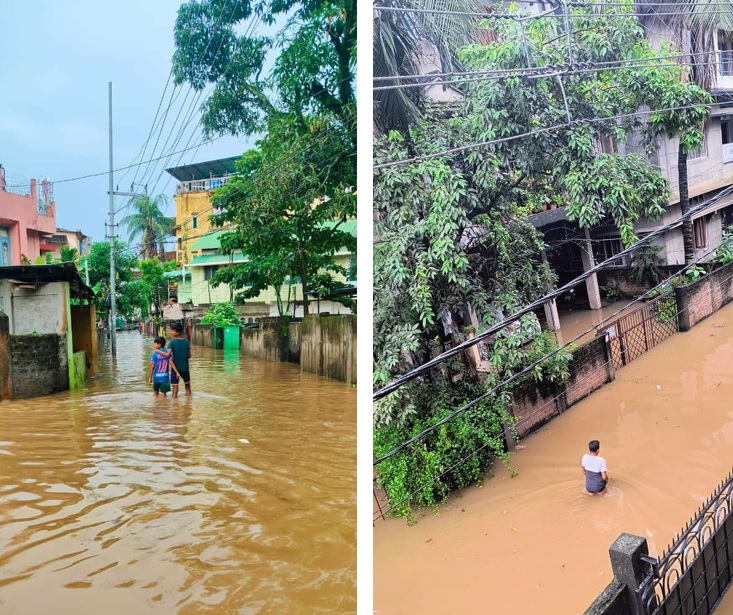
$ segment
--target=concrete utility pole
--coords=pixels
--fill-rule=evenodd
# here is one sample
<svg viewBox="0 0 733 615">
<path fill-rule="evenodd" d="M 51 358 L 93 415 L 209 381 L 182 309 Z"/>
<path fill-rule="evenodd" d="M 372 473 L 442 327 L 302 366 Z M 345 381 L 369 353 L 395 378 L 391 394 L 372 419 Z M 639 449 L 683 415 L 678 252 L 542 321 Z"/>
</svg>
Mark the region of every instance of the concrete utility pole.
<svg viewBox="0 0 733 615">
<path fill-rule="evenodd" d="M 108 236 L 110 240 L 110 336 L 112 357 L 116 360 L 116 304 L 115 287 L 116 283 L 115 274 L 115 255 L 114 251 L 115 245 L 114 199 L 113 178 L 113 139 L 112 116 L 112 81 L 108 83 L 109 100 L 109 189 L 110 225 L 109 223 L 110 232 Z"/>
</svg>

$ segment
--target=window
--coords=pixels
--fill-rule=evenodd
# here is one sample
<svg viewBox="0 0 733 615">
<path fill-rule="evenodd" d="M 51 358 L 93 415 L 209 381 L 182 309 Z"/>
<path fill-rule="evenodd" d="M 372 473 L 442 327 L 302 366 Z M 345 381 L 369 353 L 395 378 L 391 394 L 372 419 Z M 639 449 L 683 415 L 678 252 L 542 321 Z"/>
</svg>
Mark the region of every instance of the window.
<svg viewBox="0 0 733 615">
<path fill-rule="evenodd" d="M 733 41 L 731 41 L 731 34 L 721 30 L 718 33 L 719 65 L 719 73 L 724 76 L 729 76 L 733 75 Z"/>
<path fill-rule="evenodd" d="M 721 121 L 721 130 L 722 144 L 726 145 L 731 143 L 731 137 L 733 137 L 733 134 L 731 134 L 731 127 L 730 122 L 727 118 Z"/>
<path fill-rule="evenodd" d="M 595 241 L 593 246 L 595 261 L 598 263 L 606 260 L 621 252 L 623 249 L 622 243 L 620 237 L 615 237 L 613 238 L 602 238 Z M 620 267 L 625 266 L 625 256 L 610 263 L 610 266 Z"/>
<path fill-rule="evenodd" d="M 357 257 L 352 257 L 349 262 L 348 274 L 347 281 L 357 281 Z"/>
<path fill-rule="evenodd" d="M 694 248 L 696 249 L 705 248 L 707 245 L 706 226 L 707 228 L 706 217 L 703 217 L 693 220 L 693 230 Z"/>
<path fill-rule="evenodd" d="M 197 215 L 193 215 L 192 218 L 192 227 L 193 229 L 197 229 L 198 225 L 197 224 Z"/>
<path fill-rule="evenodd" d="M 212 265 L 210 266 L 205 266 L 204 269 L 204 279 L 207 281 L 211 279 L 219 268 L 220 267 L 216 265 Z"/>
</svg>

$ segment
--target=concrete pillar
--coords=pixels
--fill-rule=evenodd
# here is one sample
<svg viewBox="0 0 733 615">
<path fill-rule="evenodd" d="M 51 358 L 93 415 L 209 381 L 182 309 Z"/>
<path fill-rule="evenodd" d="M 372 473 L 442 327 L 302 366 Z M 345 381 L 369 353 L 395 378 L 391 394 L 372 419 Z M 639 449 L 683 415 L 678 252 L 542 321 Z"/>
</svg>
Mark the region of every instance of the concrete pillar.
<svg viewBox="0 0 733 615">
<path fill-rule="evenodd" d="M 560 329 L 560 325 L 559 318 L 556 301 L 554 298 L 553 300 L 546 302 L 543 307 L 544 307 L 545 315 L 547 321 L 547 325 L 549 330 L 556 331 Z"/>
<path fill-rule="evenodd" d="M 559 315 L 557 309 L 557 304 L 555 299 L 554 299 L 544 304 L 544 310 L 548 329 L 556 332 L 556 339 L 561 337 L 557 333 L 560 329 Z M 545 250 L 541 250 L 541 260 L 543 264 L 547 263 L 548 261 Z"/>
<path fill-rule="evenodd" d="M 609 551 L 614 579 L 628 587 L 631 606 L 631 615 L 645 615 L 640 607 L 637 595 L 637 591 L 642 582 L 650 573 L 650 566 L 642 558 L 648 555 L 648 547 L 646 539 L 632 534 L 622 533 L 611 546 Z"/>
<path fill-rule="evenodd" d="M 602 309 L 597 275 L 595 274 L 586 279 L 586 284 L 587 292 L 591 309 Z M 593 252 L 589 229 L 585 229 L 585 238 L 584 245 L 581 249 L 581 255 L 584 273 L 588 271 L 595 265 Z"/>
</svg>

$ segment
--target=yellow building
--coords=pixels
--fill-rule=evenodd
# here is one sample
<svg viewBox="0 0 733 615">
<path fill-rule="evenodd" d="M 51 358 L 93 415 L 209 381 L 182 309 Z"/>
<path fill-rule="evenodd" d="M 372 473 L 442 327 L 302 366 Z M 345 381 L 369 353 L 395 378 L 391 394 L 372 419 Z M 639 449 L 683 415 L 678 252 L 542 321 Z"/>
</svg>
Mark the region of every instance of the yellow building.
<svg viewBox="0 0 733 615">
<path fill-rule="evenodd" d="M 203 236 L 213 231 L 209 218 L 215 212 L 211 203 L 211 197 L 214 191 L 226 183 L 235 174 L 235 164 L 240 156 L 221 159 L 197 163 L 166 169 L 179 182 L 174 197 L 176 205 L 176 260 L 181 264 L 189 264 L 192 258 L 192 246 Z"/>
</svg>

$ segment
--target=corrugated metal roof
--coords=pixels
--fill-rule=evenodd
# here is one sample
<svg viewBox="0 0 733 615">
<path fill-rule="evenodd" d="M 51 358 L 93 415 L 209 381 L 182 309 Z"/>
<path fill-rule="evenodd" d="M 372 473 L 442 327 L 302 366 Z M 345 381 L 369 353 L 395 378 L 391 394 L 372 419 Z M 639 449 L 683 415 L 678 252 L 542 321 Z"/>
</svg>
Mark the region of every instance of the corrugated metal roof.
<svg viewBox="0 0 733 615">
<path fill-rule="evenodd" d="M 224 255 L 220 254 L 196 256 L 194 257 L 189 265 L 190 267 L 197 266 L 224 265 L 232 263 L 240 263 L 245 262 L 248 260 L 241 252 L 237 252 L 232 255 Z"/>
<path fill-rule="evenodd" d="M 338 227 L 340 231 L 346 232 L 350 234 L 354 237 L 358 236 L 357 235 L 357 219 L 351 219 L 343 222 Z M 339 223 L 336 221 L 325 223 L 325 226 L 330 227 L 334 227 Z"/>
<path fill-rule="evenodd" d="M 0 279 L 7 279 L 26 283 L 41 284 L 53 282 L 69 282 L 71 298 L 94 299 L 95 295 L 91 288 L 84 284 L 74 263 L 57 264 L 8 266 L 0 267 Z"/>
<path fill-rule="evenodd" d="M 235 162 L 241 158 L 241 155 L 232 157 L 190 164 L 166 169 L 167 172 L 180 181 L 200 180 L 214 178 L 233 173 L 236 171 L 235 166 Z"/>
<path fill-rule="evenodd" d="M 220 245 L 220 238 L 224 233 L 231 232 L 231 229 L 227 230 L 221 230 L 207 233 L 203 235 L 191 246 L 191 250 L 195 251 L 202 250 L 206 250 L 219 249 Z"/>
<path fill-rule="evenodd" d="M 169 279 L 176 278 L 182 278 L 185 273 L 186 277 L 190 277 L 190 271 L 182 270 L 176 270 L 174 271 L 164 272 L 164 277 Z"/>
<path fill-rule="evenodd" d="M 191 247 L 191 251 L 206 250 L 214 250 L 220 248 L 220 237 L 225 233 L 233 231 L 235 229 L 226 229 L 207 233 L 199 238 Z M 348 233 L 354 237 L 357 237 L 357 219 L 351 219 L 341 223 L 338 228 L 342 231 Z M 324 226 L 333 228 L 339 223 L 336 221 L 324 223 Z"/>
</svg>

